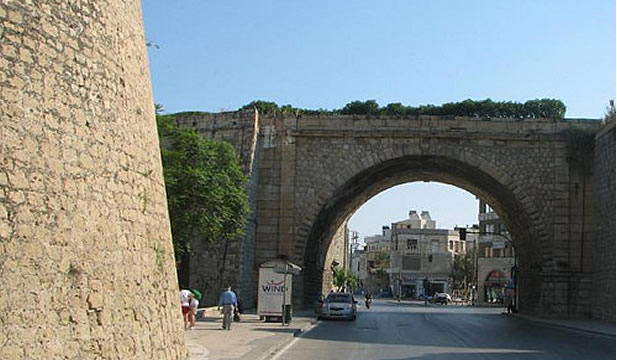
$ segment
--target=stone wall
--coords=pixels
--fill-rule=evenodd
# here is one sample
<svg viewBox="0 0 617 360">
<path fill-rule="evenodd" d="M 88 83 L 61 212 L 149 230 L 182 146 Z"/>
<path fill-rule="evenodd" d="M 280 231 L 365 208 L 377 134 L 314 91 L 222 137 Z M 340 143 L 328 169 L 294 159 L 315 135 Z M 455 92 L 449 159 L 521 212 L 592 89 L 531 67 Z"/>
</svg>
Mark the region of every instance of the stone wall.
<svg viewBox="0 0 617 360">
<path fill-rule="evenodd" d="M 454 185 L 473 193 L 489 203 L 502 217 L 509 227 L 518 250 L 520 270 L 519 306 L 525 313 L 552 317 L 589 317 L 591 301 L 589 294 L 593 286 L 591 279 L 592 251 L 593 186 L 588 186 L 595 179 L 569 162 L 569 144 L 564 134 L 571 128 L 593 133 L 601 127 L 598 121 L 535 119 L 484 119 L 430 116 L 407 117 L 281 114 L 258 116 L 252 123 L 247 115 L 227 113 L 210 116 L 208 122 L 186 121 L 185 125 L 200 129 L 205 134 L 216 135 L 225 124 L 236 126 L 228 134 L 237 149 L 246 149 L 239 119 L 244 116 L 249 124 L 258 127 L 252 162 L 259 175 L 256 185 L 254 255 L 254 265 L 283 256 L 304 267 L 303 273 L 294 280 L 294 296 L 297 305 L 308 303 L 332 282 L 328 267 L 337 245 L 332 242 L 345 220 L 368 199 L 381 191 L 401 183 L 415 181 L 437 181 Z M 241 151 L 246 165 L 251 152 Z"/>
<path fill-rule="evenodd" d="M 247 187 L 250 211 L 243 235 L 238 238 L 230 239 L 228 243 L 222 242 L 214 244 L 206 244 L 196 241 L 192 244 L 193 252 L 190 258 L 189 278 L 187 287 L 201 289 L 205 296 L 202 303 L 206 305 L 212 305 L 217 303 L 221 288 L 227 283 L 231 284 L 246 308 L 251 308 L 256 305 L 257 265 L 255 261 L 255 231 L 257 223 L 257 189 L 259 178 L 259 169 L 256 164 L 259 160 L 260 152 L 259 129 L 256 112 L 252 110 L 245 111 L 213 114 L 207 113 L 184 113 L 174 114 L 178 125 L 195 129 L 202 136 L 221 141 L 225 141 L 231 144 L 239 155 L 244 173 L 250 178 Z"/>
<path fill-rule="evenodd" d="M 41 2 L 23 1 L 0 1 L 0 233 L 0 359 L 182 359 L 186 356 L 179 305 L 178 290 L 149 76 L 140 1 L 105 0 L 72 2 L 58 0 Z"/>
<path fill-rule="evenodd" d="M 348 231 L 347 222 L 344 222 L 335 233 L 330 244 L 326 257 L 323 270 L 324 272 L 322 289 L 323 289 L 322 293 L 325 294 L 335 288 L 333 281 L 332 263 L 337 262 L 339 267 L 347 266 L 346 261 L 350 254 L 346 254 L 345 246 L 347 243 L 346 237 L 348 237 Z"/>
<path fill-rule="evenodd" d="M 592 289 L 591 294 L 592 300 L 592 314 L 594 318 L 615 322 L 615 276 L 616 272 L 615 265 L 616 242 L 615 205 L 615 166 L 616 162 L 615 131 L 615 122 L 613 118 L 597 135 L 595 145 L 594 188 L 594 217 L 593 266 Z"/>
<path fill-rule="evenodd" d="M 347 218 L 367 200 L 381 191 L 401 183 L 413 181 L 436 181 L 451 184 L 471 192 L 491 204 L 508 224 L 518 251 L 520 270 L 519 306 L 525 313 L 550 317 L 573 318 L 589 316 L 591 301 L 589 294 L 594 287 L 591 279 L 592 251 L 593 186 L 587 186 L 595 179 L 569 163 L 569 144 L 564 134 L 571 128 L 595 133 L 601 125 L 596 121 L 576 120 L 556 121 L 549 119 L 484 119 L 433 116 L 397 117 L 280 114 L 259 116 L 252 123 L 248 114 L 209 114 L 209 122 L 185 121 L 184 125 L 201 128 L 202 133 L 218 134 L 219 129 L 230 124 L 236 127 L 227 134 L 238 150 L 246 148 L 240 117 L 246 117 L 248 126 L 257 126 L 254 153 L 242 151 L 245 165 L 249 156 L 253 156 L 253 171 L 260 173 L 256 183 L 254 255 L 254 265 L 283 256 L 304 267 L 303 273 L 294 279 L 294 297 L 297 305 L 310 302 L 318 292 L 328 288 L 331 280 L 328 264 L 336 251 L 335 235 Z"/>
</svg>

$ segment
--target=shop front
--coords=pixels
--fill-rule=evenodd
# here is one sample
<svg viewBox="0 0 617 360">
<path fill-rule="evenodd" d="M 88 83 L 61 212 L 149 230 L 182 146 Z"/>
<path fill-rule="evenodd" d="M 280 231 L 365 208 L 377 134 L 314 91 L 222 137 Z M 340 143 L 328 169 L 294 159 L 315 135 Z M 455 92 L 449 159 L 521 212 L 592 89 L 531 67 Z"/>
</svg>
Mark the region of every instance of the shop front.
<svg viewBox="0 0 617 360">
<path fill-rule="evenodd" d="M 491 303 L 503 303 L 505 291 L 505 287 L 506 287 L 509 281 L 509 277 L 505 275 L 502 271 L 494 270 L 489 273 L 484 282 L 484 298 L 486 302 Z"/>
</svg>

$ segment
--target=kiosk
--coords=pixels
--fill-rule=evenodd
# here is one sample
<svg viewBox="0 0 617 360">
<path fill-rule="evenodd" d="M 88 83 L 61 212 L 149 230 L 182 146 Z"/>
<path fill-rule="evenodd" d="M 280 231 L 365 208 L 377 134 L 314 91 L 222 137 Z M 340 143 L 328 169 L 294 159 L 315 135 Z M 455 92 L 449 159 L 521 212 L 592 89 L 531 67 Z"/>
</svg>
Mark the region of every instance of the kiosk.
<svg viewBox="0 0 617 360">
<path fill-rule="evenodd" d="M 260 265 L 258 291 L 258 315 L 267 321 L 273 318 L 280 318 L 283 325 L 287 324 L 291 321 L 292 313 L 292 283 L 293 275 L 299 274 L 301 270 L 300 267 L 286 260 L 271 260 Z"/>
</svg>

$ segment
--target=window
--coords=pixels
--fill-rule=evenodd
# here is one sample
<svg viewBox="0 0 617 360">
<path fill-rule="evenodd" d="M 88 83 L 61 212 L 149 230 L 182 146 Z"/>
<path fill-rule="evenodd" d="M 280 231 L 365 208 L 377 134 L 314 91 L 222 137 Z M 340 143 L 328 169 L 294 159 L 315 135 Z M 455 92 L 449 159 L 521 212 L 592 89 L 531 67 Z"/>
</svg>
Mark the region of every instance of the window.
<svg viewBox="0 0 617 360">
<path fill-rule="evenodd" d="M 434 253 L 438 253 L 439 251 L 439 240 L 432 240 L 431 243 L 431 252 Z"/>
<path fill-rule="evenodd" d="M 420 256 L 414 255 L 412 256 L 403 256 L 402 259 L 402 269 L 405 270 L 420 270 L 421 268 L 421 261 Z"/>
<path fill-rule="evenodd" d="M 453 250 L 453 241 L 450 240 L 449 243 L 449 249 L 452 250 Z"/>
<path fill-rule="evenodd" d="M 416 251 L 417 249 L 418 240 L 414 239 L 408 239 L 407 242 L 407 250 L 411 250 Z"/>
</svg>

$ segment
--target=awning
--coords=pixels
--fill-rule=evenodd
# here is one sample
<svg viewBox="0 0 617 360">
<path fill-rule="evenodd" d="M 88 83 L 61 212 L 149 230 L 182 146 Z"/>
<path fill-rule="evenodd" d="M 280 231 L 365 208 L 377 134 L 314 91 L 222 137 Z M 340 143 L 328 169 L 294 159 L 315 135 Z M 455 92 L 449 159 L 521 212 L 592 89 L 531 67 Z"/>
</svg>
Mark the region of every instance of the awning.
<svg viewBox="0 0 617 360">
<path fill-rule="evenodd" d="M 486 278 L 484 284 L 485 287 L 502 287 L 506 286 L 509 280 L 509 279 L 503 272 L 496 270 L 489 273 Z"/>
</svg>

